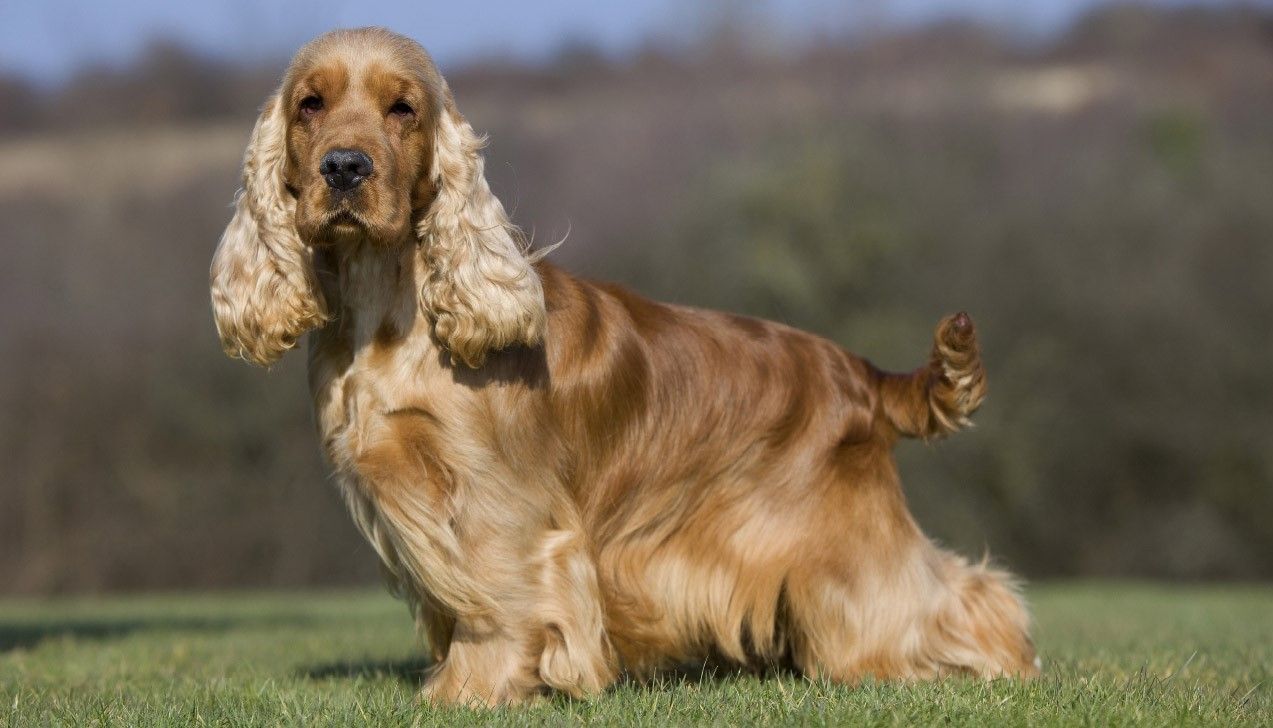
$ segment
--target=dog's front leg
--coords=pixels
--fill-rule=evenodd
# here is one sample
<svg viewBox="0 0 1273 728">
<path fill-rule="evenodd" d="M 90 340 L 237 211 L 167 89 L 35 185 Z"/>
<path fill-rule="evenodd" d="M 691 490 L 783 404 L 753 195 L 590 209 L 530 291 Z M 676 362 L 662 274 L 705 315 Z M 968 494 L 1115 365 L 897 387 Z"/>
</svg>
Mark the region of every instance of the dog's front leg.
<svg viewBox="0 0 1273 728">
<path fill-rule="evenodd" d="M 615 659 L 605 628 L 593 557 L 569 503 L 567 512 L 556 512 L 552 518 L 530 519 L 520 527 L 507 521 L 494 529 L 485 526 L 498 519 L 485 520 L 474 531 L 484 534 L 465 544 L 463 552 L 475 566 L 471 574 L 481 580 L 479 587 L 494 597 L 488 608 L 457 614 L 448 652 L 425 688 L 425 697 L 435 702 L 500 704 L 522 702 L 552 689 L 580 698 L 601 692 L 616 676 Z M 505 500 L 506 515 L 520 513 Z"/>
<path fill-rule="evenodd" d="M 445 466 L 417 449 L 404 458 L 402 439 L 389 439 L 361 457 L 349 499 L 356 520 L 385 563 L 388 573 L 413 604 L 428 606 L 424 627 L 435 656 L 441 658 L 424 688 L 424 698 L 439 703 L 492 705 L 522 702 L 550 688 L 578 697 L 598 692 L 613 680 L 615 669 L 604 627 L 594 564 L 574 506 L 550 481 L 535 484 L 487 461 L 480 475 Z"/>
</svg>

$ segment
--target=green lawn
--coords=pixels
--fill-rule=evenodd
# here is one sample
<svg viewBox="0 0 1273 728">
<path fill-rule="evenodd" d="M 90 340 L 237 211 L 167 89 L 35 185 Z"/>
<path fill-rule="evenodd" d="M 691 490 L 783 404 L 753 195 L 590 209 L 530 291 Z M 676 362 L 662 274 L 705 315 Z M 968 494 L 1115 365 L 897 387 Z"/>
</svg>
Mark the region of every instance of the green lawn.
<svg viewBox="0 0 1273 728">
<path fill-rule="evenodd" d="M 492 712 L 422 708 L 414 702 L 421 667 L 404 607 L 377 592 L 125 597 L 96 600 L 0 602 L 0 720 L 14 727 L 46 724 L 183 725 L 337 724 L 342 725 L 555 725 L 572 722 L 661 726 L 671 724 L 786 724 L 1105 725 L 1272 724 L 1273 718 L 1273 586 L 1191 587 L 1126 584 L 1037 585 L 1028 592 L 1037 617 L 1037 639 L 1045 662 L 1043 678 L 1030 683 L 956 680 L 918 685 L 867 684 L 852 689 L 789 677 L 761 679 L 743 674 L 709 678 L 671 677 L 653 685 L 623 685 L 591 703 L 554 699 L 536 707 Z"/>
</svg>

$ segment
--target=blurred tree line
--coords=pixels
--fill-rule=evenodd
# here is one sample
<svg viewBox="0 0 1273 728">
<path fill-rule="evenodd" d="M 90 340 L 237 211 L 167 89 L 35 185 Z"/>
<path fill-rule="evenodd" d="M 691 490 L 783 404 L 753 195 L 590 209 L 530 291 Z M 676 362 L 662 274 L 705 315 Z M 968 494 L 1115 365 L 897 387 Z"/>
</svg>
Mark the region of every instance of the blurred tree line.
<svg viewBox="0 0 1273 728">
<path fill-rule="evenodd" d="M 618 279 L 649 295 L 773 318 L 821 333 L 891 369 L 921 364 L 938 317 L 965 308 L 980 324 L 992 391 L 975 429 L 933 446 L 903 445 L 902 475 L 917 516 L 930 534 L 969 553 L 984 549 L 1033 577 L 1076 574 L 1222 578 L 1273 578 L 1273 211 L 1273 15 L 1254 9 L 1153 9 L 1123 5 L 1099 10 L 1047 45 L 1026 46 L 985 28 L 955 23 L 849 41 L 822 40 L 787 53 L 759 52 L 730 37 L 712 37 L 691 49 L 650 49 L 620 62 L 575 44 L 551 64 L 527 68 L 497 62 L 446 70 L 466 115 L 492 137 L 488 169 L 507 206 L 540 244 L 568 238 L 554 258 L 584 275 Z M 51 91 L 14 78 L 0 79 L 0 232 L 7 262 L 0 271 L 0 527 L 0 591 L 352 583 L 374 578 L 374 558 L 350 526 L 317 452 L 300 355 L 266 373 L 223 359 L 208 314 L 206 268 L 228 209 L 251 119 L 282 67 L 242 68 L 160 44 L 130 68 L 92 70 Z"/>
</svg>

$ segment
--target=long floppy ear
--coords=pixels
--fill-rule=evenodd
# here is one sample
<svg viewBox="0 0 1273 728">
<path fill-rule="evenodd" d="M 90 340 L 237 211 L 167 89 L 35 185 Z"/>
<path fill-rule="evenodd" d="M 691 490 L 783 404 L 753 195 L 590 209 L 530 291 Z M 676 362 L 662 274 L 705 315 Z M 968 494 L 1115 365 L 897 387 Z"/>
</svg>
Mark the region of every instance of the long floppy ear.
<svg viewBox="0 0 1273 728">
<path fill-rule="evenodd" d="M 546 316 L 542 285 L 525 244 L 509 220 L 500 201 L 492 194 L 483 173 L 484 161 L 479 152 L 484 143 L 455 107 L 451 93 L 443 88 L 444 99 L 434 133 L 431 178 L 435 193 L 431 206 L 417 227 L 426 273 L 421 290 L 421 306 L 434 319 L 434 333 L 455 359 L 475 368 L 481 366 L 489 352 L 517 344 L 535 345 L 542 341 Z"/>
<path fill-rule="evenodd" d="M 234 217 L 225 230 L 213 258 L 210 273 L 213 313 L 223 348 L 228 355 L 266 367 L 294 346 L 301 335 L 327 321 L 326 309 L 312 263 L 312 252 L 300 239 L 295 226 L 295 200 L 286 189 L 283 169 L 286 157 L 286 121 L 278 93 L 268 100 L 252 133 L 243 166 L 243 190 L 236 196 Z"/>
</svg>

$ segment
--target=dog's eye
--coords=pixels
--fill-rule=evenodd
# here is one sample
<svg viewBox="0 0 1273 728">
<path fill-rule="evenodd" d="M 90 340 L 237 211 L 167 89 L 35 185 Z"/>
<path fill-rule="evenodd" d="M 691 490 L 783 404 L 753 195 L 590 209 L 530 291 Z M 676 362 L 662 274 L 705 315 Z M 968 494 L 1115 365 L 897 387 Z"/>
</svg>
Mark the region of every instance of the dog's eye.
<svg viewBox="0 0 1273 728">
<path fill-rule="evenodd" d="M 404 101 L 396 101 L 389 109 L 389 113 L 396 116 L 404 117 L 413 115 L 415 113 L 413 108 Z"/>
<path fill-rule="evenodd" d="M 323 100 L 318 95 L 311 95 L 304 97 L 300 102 L 299 107 L 303 114 L 313 114 L 323 109 Z"/>
</svg>

